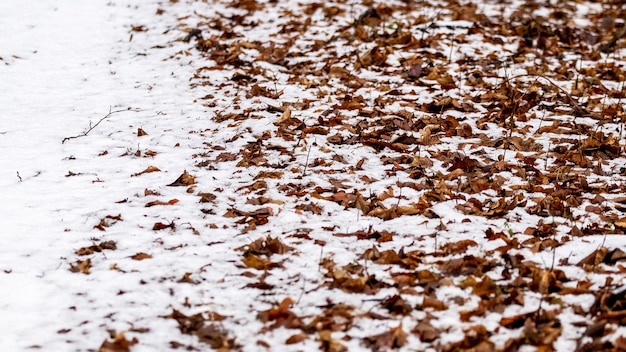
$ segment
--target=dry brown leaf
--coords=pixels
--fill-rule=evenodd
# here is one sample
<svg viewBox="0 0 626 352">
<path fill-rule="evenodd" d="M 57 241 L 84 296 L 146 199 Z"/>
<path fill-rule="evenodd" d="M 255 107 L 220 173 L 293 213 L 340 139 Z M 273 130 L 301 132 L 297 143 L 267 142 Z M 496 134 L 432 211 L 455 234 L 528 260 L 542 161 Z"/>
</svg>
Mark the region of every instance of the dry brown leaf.
<svg viewBox="0 0 626 352">
<path fill-rule="evenodd" d="M 191 277 L 192 273 L 188 272 L 186 272 L 181 279 L 177 280 L 176 282 L 180 283 L 184 283 L 197 284 L 197 281 L 193 280 Z"/>
<path fill-rule="evenodd" d="M 301 342 L 307 339 L 308 337 L 308 335 L 301 333 L 297 334 L 296 334 L 289 337 L 285 342 L 287 345 L 294 344 Z"/>
<path fill-rule="evenodd" d="M 621 228 L 626 229 L 626 217 L 622 218 L 621 218 L 616 221 L 615 221 L 614 225 Z"/>
<path fill-rule="evenodd" d="M 441 333 L 431 325 L 429 320 L 420 320 L 416 327 L 410 332 L 417 334 L 422 342 L 431 342 L 438 338 Z"/>
<path fill-rule="evenodd" d="M 139 176 L 146 173 L 158 172 L 162 171 L 160 169 L 154 166 L 148 166 L 146 169 L 138 173 L 132 174 L 131 177 L 134 177 Z"/>
<path fill-rule="evenodd" d="M 291 118 L 291 113 L 292 113 L 291 109 L 287 108 L 281 115 L 276 122 L 276 124 L 280 124 L 284 122 L 285 122 Z"/>
<path fill-rule="evenodd" d="M 427 296 L 425 296 L 422 303 L 421 308 L 423 309 L 427 308 L 431 308 L 437 311 L 445 310 L 449 309 L 448 308 L 445 303 L 436 298 Z"/>
<path fill-rule="evenodd" d="M 215 161 L 218 162 L 224 162 L 233 161 L 237 159 L 239 157 L 236 154 L 227 152 L 222 152 L 224 153 L 221 153 L 217 156 Z"/>
<path fill-rule="evenodd" d="M 318 333 L 319 339 L 321 343 L 321 350 L 324 352 L 345 352 L 349 350 L 337 340 L 331 337 L 332 331 L 328 330 L 323 330 Z"/>
<path fill-rule="evenodd" d="M 367 337 L 364 339 L 367 345 L 374 351 L 379 351 L 383 350 L 396 349 L 404 346 L 407 342 L 408 335 L 404 331 L 402 327 L 402 322 L 398 326 L 378 335 Z"/>
<path fill-rule="evenodd" d="M 162 195 L 159 192 L 149 189 L 146 188 L 144 191 L 144 196 L 148 196 L 153 195 L 158 196 Z"/>
<path fill-rule="evenodd" d="M 80 272 L 84 274 L 90 274 L 90 270 L 92 266 L 91 259 L 87 259 L 83 261 L 79 260 L 74 263 L 70 263 L 70 271 L 75 273 Z"/>
<path fill-rule="evenodd" d="M 463 240 L 449 243 L 441 247 L 441 251 L 446 254 L 454 254 L 465 253 L 469 247 L 478 246 L 477 242 L 467 239 Z"/>
<path fill-rule="evenodd" d="M 101 252 L 104 250 L 116 250 L 117 246 L 115 241 L 102 241 L 104 242 L 96 243 L 91 246 L 87 247 L 83 247 L 76 251 L 75 252 L 78 256 L 88 255 L 92 254 L 96 252 Z"/>
<path fill-rule="evenodd" d="M 195 184 L 195 176 L 194 176 L 190 174 L 185 170 L 173 183 L 166 185 L 169 186 L 190 186 L 194 184 Z"/>
<path fill-rule="evenodd" d="M 130 257 L 131 259 L 140 261 L 141 260 L 148 259 L 152 258 L 152 255 L 146 253 L 140 252 L 139 252 L 134 255 Z"/>
<path fill-rule="evenodd" d="M 225 331 L 219 326 L 215 324 L 206 325 L 206 321 L 220 321 L 222 316 L 213 312 L 207 312 L 209 318 L 207 318 L 201 313 L 189 316 L 186 315 L 174 309 L 172 313 L 163 317 L 173 319 L 178 322 L 179 328 L 182 333 L 189 334 L 197 336 L 200 341 L 207 344 L 212 348 L 221 351 L 226 351 L 236 347 L 235 340 L 234 338 L 229 338 Z"/>
<path fill-rule="evenodd" d="M 285 172 L 279 171 L 260 171 L 254 179 L 256 179 L 254 180 L 268 178 L 275 179 L 279 179 L 283 177 L 284 173 Z"/>
<path fill-rule="evenodd" d="M 255 269 L 260 270 L 270 270 L 274 268 L 282 266 L 282 263 L 273 262 L 268 259 L 259 256 L 251 253 L 246 253 L 242 261 L 246 267 Z"/>
<path fill-rule="evenodd" d="M 98 352 L 130 352 L 132 346 L 138 343 L 138 339 L 134 338 L 131 340 L 127 340 L 123 332 L 119 332 L 114 338 L 113 341 L 105 340 L 102 344 L 98 350 Z"/>
<path fill-rule="evenodd" d="M 289 329 L 301 328 L 303 324 L 299 317 L 289 309 L 294 302 L 291 298 L 287 297 L 280 303 L 278 307 L 274 307 L 269 309 L 265 311 L 260 312 L 257 317 L 263 323 L 273 322 L 274 323 L 268 328 L 273 329 L 280 327 L 283 327 Z"/>
<path fill-rule="evenodd" d="M 116 215 L 118 216 L 108 215 L 106 216 L 100 220 L 100 222 L 96 225 L 93 227 L 101 231 L 106 231 L 105 227 L 106 228 L 107 228 L 113 225 L 119 221 L 123 221 L 121 214 Z"/>
<path fill-rule="evenodd" d="M 173 205 L 178 203 L 180 201 L 177 199 L 172 199 L 166 202 L 165 202 L 157 200 L 146 203 L 145 207 L 150 207 L 160 205 Z"/>
<path fill-rule="evenodd" d="M 153 226 L 153 230 L 158 231 L 158 230 L 162 230 L 168 228 L 175 229 L 175 225 L 174 222 L 167 224 L 160 222 L 156 222 Z"/>
<path fill-rule="evenodd" d="M 212 193 L 201 192 L 197 195 L 201 197 L 201 198 L 199 202 L 202 203 L 207 203 L 215 201 L 215 200 L 217 197 L 216 195 Z"/>
</svg>

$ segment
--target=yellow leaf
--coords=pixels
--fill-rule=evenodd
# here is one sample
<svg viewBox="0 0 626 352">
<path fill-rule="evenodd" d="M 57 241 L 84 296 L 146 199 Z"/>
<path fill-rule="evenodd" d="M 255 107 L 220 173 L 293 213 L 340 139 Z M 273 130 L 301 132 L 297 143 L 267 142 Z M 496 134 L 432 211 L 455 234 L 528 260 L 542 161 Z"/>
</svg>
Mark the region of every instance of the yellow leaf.
<svg viewBox="0 0 626 352">
<path fill-rule="evenodd" d="M 289 108 L 287 108 L 282 114 L 279 118 L 276 123 L 279 124 L 280 124 L 290 119 L 291 117 L 291 109 Z"/>
</svg>

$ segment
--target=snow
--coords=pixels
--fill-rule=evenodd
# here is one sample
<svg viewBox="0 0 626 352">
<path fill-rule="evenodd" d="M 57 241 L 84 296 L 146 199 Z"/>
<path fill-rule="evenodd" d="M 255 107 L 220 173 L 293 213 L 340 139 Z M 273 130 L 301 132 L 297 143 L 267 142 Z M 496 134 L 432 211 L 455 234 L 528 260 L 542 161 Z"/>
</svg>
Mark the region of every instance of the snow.
<svg viewBox="0 0 626 352">
<path fill-rule="evenodd" d="M 175 102 L 185 100 L 184 71 L 180 68 L 181 78 L 172 77 L 166 63 L 136 55 L 147 49 L 146 43 L 128 42 L 130 25 L 139 12 L 147 16 L 156 7 L 143 1 L 124 2 L 55 0 L 51 1 L 0 2 L 0 32 L 9 34 L 0 37 L 0 77 L 0 166 L 0 212 L 4 224 L 0 244 L 0 291 L 2 316 L 0 324 L 4 337 L 0 343 L 5 351 L 19 351 L 37 345 L 47 350 L 67 350 L 66 340 L 81 341 L 76 348 L 97 348 L 106 335 L 102 313 L 116 305 L 112 299 L 122 285 L 113 277 L 81 277 L 67 275 L 67 255 L 90 241 L 88 233 L 98 215 L 105 213 L 111 204 L 141 190 L 128 182 L 129 174 L 140 170 L 128 170 L 129 164 L 95 157 L 104 149 L 115 155 L 138 146 L 130 137 L 130 125 L 142 125 L 147 129 L 158 124 L 156 111 L 179 114 L 184 108 Z M 128 107 L 142 111 L 116 113 L 94 132 L 97 138 L 85 138 L 61 144 L 63 138 L 79 134 L 110 111 Z M 138 302 L 147 302 L 165 297 L 148 289 L 137 293 Z M 63 328 L 73 328 L 65 337 L 56 333 Z M 93 336 L 82 333 L 96 328 L 100 330 Z M 84 173 L 80 176 L 66 177 L 69 171 Z M 139 279 L 127 277 L 123 280 L 135 281 Z"/>
<path fill-rule="evenodd" d="M 184 7 L 153 0 L 47 0 L 0 1 L 0 117 L 0 315 L 0 350 L 95 351 L 115 330 L 139 341 L 131 351 L 173 351 L 172 340 L 201 350 L 207 347 L 197 337 L 181 333 L 175 320 L 167 318 L 174 308 L 189 315 L 212 310 L 228 318 L 220 323 L 244 350 L 256 350 L 260 339 L 272 342 L 273 350 L 313 350 L 320 347 L 315 337 L 293 346 L 277 345 L 298 331 L 281 327 L 270 331 L 256 316 L 289 296 L 298 302 L 290 308 L 298 317 L 314 317 L 326 303 L 343 303 L 357 308 L 350 339 L 341 340 L 349 350 L 365 350 L 361 339 L 388 331 L 402 323 L 405 331 L 410 331 L 420 319 L 433 315 L 432 325 L 443 330 L 440 343 L 457 342 L 471 323 L 459 323 L 458 312 L 475 309 L 479 300 L 469 289 L 440 286 L 435 296 L 451 308 L 444 312 L 416 312 L 412 315 L 385 320 L 365 319 L 364 314 L 380 310 L 380 301 L 398 292 L 390 285 L 371 295 L 327 289 L 321 261 L 332 257 L 336 267 L 362 264 L 366 273 L 390 284 L 390 268 L 370 263 L 358 255 L 375 245 L 352 236 L 335 236 L 372 228 L 394 232 L 394 243 L 375 243 L 378 249 L 430 250 L 465 238 L 478 242 L 464 254 L 480 255 L 504 245 L 504 240 L 484 241 L 485 230 L 510 231 L 522 241 L 525 228 L 536 225 L 538 217 L 519 212 L 519 223 L 466 215 L 457 210 L 458 199 L 439 202 L 432 209 L 441 219 L 400 217 L 387 221 L 362 215 L 360 211 L 305 195 L 299 201 L 323 205 L 322 217 L 295 210 L 295 204 L 267 203 L 273 214 L 270 226 L 247 232 L 222 215 L 232 208 L 242 211 L 257 211 L 238 190 L 252 185 L 261 169 L 236 167 L 237 161 L 219 162 L 206 169 L 196 167 L 201 155 L 214 159 L 222 152 L 240 153 L 255 137 L 255 132 L 273 124 L 272 119 L 233 121 L 228 130 L 212 119 L 237 103 L 240 92 L 203 87 L 192 89 L 190 79 L 203 65 L 189 43 L 182 43 L 179 17 L 209 12 L 204 3 L 193 2 Z M 390 188 L 405 199 L 389 198 L 385 205 L 407 205 L 424 193 L 396 184 L 409 175 L 400 171 L 394 178 L 385 176 L 388 168 L 365 146 L 335 146 L 352 166 L 364 158 L 363 173 L 320 174 L 302 169 L 316 158 L 330 158 L 313 135 L 294 151 L 293 171 L 286 171 L 281 184 L 330 186 L 329 178 L 339 180 L 363 194 L 379 194 Z M 606 277 L 558 263 L 564 257 L 574 264 L 602 246 L 612 250 L 626 246 L 623 234 L 578 238 L 551 251 L 532 252 L 528 248 L 517 251 L 544 269 L 552 266 L 575 278 L 586 277 L 597 289 Z M 266 235 L 299 247 L 293 252 L 271 255 L 271 262 L 285 262 L 283 271 L 262 278 L 274 291 L 248 290 L 246 285 L 258 283 L 262 272 L 244 268 L 241 248 Z M 273 64 L 258 64 L 276 74 L 274 83 L 286 102 L 315 97 L 312 92 L 288 84 L 289 75 Z M 89 276 L 67 270 L 84 258 L 75 251 L 105 241 L 115 241 L 117 248 L 91 254 L 92 267 Z M 497 330 L 502 316 L 528 313 L 544 298 L 528 295 L 524 307 L 514 306 L 501 315 L 490 313 L 482 321 L 489 331 Z M 198 177 L 195 188 L 167 187 L 186 170 Z M 583 331 L 572 329 L 555 343 L 557 350 L 568 351 Z M 210 70 L 203 73 L 213 87 L 229 81 L 232 75 Z M 592 295 L 565 297 L 566 303 L 590 308 L 594 301 Z M 409 332 L 406 350 L 423 350 L 431 347 Z M 280 200 L 279 181 L 268 178 L 267 198 Z M 513 328 L 494 338 L 499 347 L 520 333 Z M 198 203 L 198 192 L 213 192 L 219 197 L 213 203 Z M 277 28 L 265 28 L 256 33 L 258 41 L 270 41 Z M 198 100 L 205 94 L 218 94 L 215 107 L 205 106 Z M 261 97 L 242 106 L 276 105 L 274 100 Z M 176 231 L 152 231 L 156 222 L 176 225 Z M 416 287 L 418 294 L 403 297 L 413 306 L 421 302 L 422 287 Z M 438 25 L 471 27 L 472 21 L 440 21 Z M 561 318 L 568 327 L 581 316 L 569 311 Z M 267 155 L 269 164 L 289 161 L 288 155 Z M 382 94 L 365 87 L 359 93 L 371 100 Z M 455 57 L 469 48 L 489 52 L 490 46 L 454 48 Z M 360 181 L 363 175 L 382 181 L 364 187 Z M 144 206 L 151 201 L 178 200 L 172 205 Z M 310 111 L 301 111 L 305 124 L 317 117 Z M 497 193 L 488 189 L 476 198 L 493 199 Z M 132 260 L 136 253 L 148 253 L 153 259 Z M 311 103 L 322 112 L 332 103 Z M 363 70 L 363 77 L 376 77 L 379 72 Z M 320 29 L 319 39 L 326 39 L 333 34 Z M 330 87 L 336 92 L 345 88 L 337 81 Z M 151 166 L 161 171 L 136 175 Z M 103 232 L 95 227 L 102 221 L 109 223 Z M 418 92 L 415 100 L 432 99 Z M 304 233 L 319 242 L 301 240 Z M 402 55 L 388 61 L 398 66 Z M 498 138 L 500 130 L 485 132 Z M 334 333 L 332 338 L 341 339 L 345 333 Z M 447 230 L 438 229 L 445 219 Z M 183 282 L 187 276 L 197 284 Z M 435 159 L 435 169 L 444 169 Z M 424 260 L 436 261 L 429 253 Z M 138 137 L 139 128 L 148 134 Z"/>
</svg>

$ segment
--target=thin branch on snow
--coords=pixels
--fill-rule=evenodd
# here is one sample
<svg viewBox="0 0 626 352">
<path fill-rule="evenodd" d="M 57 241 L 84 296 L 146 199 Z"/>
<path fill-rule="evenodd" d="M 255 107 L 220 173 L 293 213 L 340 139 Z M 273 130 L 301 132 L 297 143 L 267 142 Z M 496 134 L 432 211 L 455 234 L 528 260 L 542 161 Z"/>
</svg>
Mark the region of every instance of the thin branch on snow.
<svg viewBox="0 0 626 352">
<path fill-rule="evenodd" d="M 84 132 L 82 134 L 63 138 L 62 143 L 63 144 L 67 141 L 69 140 L 87 136 L 90 132 L 96 128 L 99 124 L 114 114 L 117 113 L 125 111 L 130 111 L 131 109 L 130 108 L 126 109 L 122 109 L 114 111 L 112 111 L 110 106 L 108 114 L 101 118 L 96 124 L 93 125 L 92 126 L 90 122 L 90 127 Z"/>
</svg>

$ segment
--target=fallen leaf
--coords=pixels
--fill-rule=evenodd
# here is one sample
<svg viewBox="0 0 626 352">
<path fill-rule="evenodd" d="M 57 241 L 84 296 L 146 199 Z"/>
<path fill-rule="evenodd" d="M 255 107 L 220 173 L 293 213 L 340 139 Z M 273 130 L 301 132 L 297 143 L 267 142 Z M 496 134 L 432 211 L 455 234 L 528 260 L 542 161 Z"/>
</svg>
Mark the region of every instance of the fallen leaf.
<svg viewBox="0 0 626 352">
<path fill-rule="evenodd" d="M 192 273 L 188 272 L 186 272 L 181 279 L 177 280 L 176 282 L 180 283 L 184 283 L 197 284 L 197 281 L 196 281 L 192 279 L 191 278 Z"/>
<path fill-rule="evenodd" d="M 160 205 L 173 205 L 178 203 L 180 201 L 177 199 L 172 199 L 166 202 L 165 202 L 158 200 L 153 201 L 146 203 L 145 207 L 150 207 Z"/>
<path fill-rule="evenodd" d="M 80 272 L 84 274 L 90 274 L 90 270 L 92 266 L 91 261 L 91 259 L 87 259 L 83 261 L 79 260 L 78 260 L 74 263 L 70 263 L 70 271 L 75 273 Z"/>
<path fill-rule="evenodd" d="M 121 213 L 116 216 L 108 215 L 101 219 L 99 223 L 93 227 L 101 231 L 105 231 L 105 228 L 107 228 L 122 220 Z"/>
<path fill-rule="evenodd" d="M 307 339 L 308 338 L 306 334 L 300 333 L 298 334 L 296 334 L 289 337 L 285 342 L 288 345 L 298 343 L 303 341 Z"/>
<path fill-rule="evenodd" d="M 173 319 L 177 321 L 179 326 L 179 329 L 182 333 L 197 336 L 202 343 L 208 344 L 211 348 L 225 351 L 236 348 L 237 346 L 234 338 L 229 338 L 226 332 L 219 326 L 215 324 L 206 324 L 207 321 L 219 321 L 222 316 L 213 312 L 208 312 L 206 317 L 201 313 L 189 316 L 186 315 L 177 310 L 173 310 L 172 313 L 163 317 Z M 212 318 L 217 317 L 217 319 Z"/>
<path fill-rule="evenodd" d="M 318 333 L 319 339 L 321 343 L 321 350 L 325 352 L 344 352 L 349 350 L 337 340 L 332 338 L 331 334 L 333 333 L 329 330 L 323 330 Z"/>
<path fill-rule="evenodd" d="M 411 332 L 417 334 L 422 342 L 432 342 L 440 336 L 440 332 L 431 325 L 429 320 L 421 320 Z"/>
<path fill-rule="evenodd" d="M 105 340 L 102 344 L 98 350 L 98 352 L 130 352 L 130 347 L 138 343 L 138 339 L 134 338 L 131 340 L 127 340 L 124 333 L 120 332 L 114 337 L 113 341 Z"/>
<path fill-rule="evenodd" d="M 168 223 L 170 224 L 165 224 L 161 222 L 156 222 L 153 226 L 153 228 L 152 229 L 156 231 L 161 230 L 168 228 L 175 229 L 175 225 L 174 222 Z"/>
<path fill-rule="evenodd" d="M 283 327 L 289 329 L 299 328 L 303 325 L 299 317 L 296 316 L 289 308 L 294 302 L 291 298 L 287 297 L 276 307 L 271 308 L 265 311 L 260 312 L 257 317 L 263 323 L 273 322 L 269 329 L 274 329 L 279 327 Z"/>
<path fill-rule="evenodd" d="M 87 247 L 83 247 L 76 251 L 74 252 L 78 255 L 81 256 L 88 255 L 92 254 L 96 252 L 101 252 L 104 250 L 115 250 L 117 249 L 116 242 L 114 241 L 103 241 L 105 242 L 95 243 L 94 245 Z"/>
<path fill-rule="evenodd" d="M 276 122 L 276 124 L 281 124 L 284 122 L 288 121 L 291 117 L 291 109 L 287 108 L 281 115 Z"/>
<path fill-rule="evenodd" d="M 131 177 L 134 177 L 139 176 L 146 173 L 158 172 L 162 171 L 160 169 L 154 166 L 148 166 L 146 169 L 138 173 L 132 174 Z"/>
<path fill-rule="evenodd" d="M 195 176 L 194 176 L 190 174 L 185 170 L 173 183 L 166 185 L 169 186 L 189 186 L 195 184 Z"/>
<path fill-rule="evenodd" d="M 152 255 L 146 253 L 140 252 L 139 252 L 134 255 L 130 257 L 131 259 L 140 261 L 141 260 L 148 259 L 152 258 Z"/>
<path fill-rule="evenodd" d="M 374 351 L 386 350 L 399 348 L 404 346 L 407 342 L 408 335 L 403 331 L 402 326 L 402 322 L 396 327 L 391 329 L 381 334 L 368 337 L 364 339 L 365 343 Z"/>
</svg>

